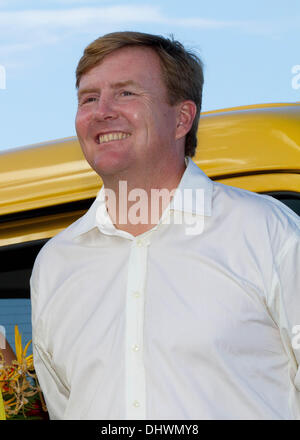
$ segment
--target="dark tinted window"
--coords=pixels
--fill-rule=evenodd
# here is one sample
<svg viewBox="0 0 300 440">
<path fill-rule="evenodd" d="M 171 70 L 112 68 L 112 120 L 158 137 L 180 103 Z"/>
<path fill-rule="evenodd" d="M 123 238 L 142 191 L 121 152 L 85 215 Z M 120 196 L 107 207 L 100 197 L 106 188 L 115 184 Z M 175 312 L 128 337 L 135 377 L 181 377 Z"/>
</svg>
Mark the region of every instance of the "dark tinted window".
<svg viewBox="0 0 300 440">
<path fill-rule="evenodd" d="M 14 326 L 17 325 L 22 336 L 22 343 L 23 347 L 32 338 L 31 317 L 30 292 L 29 280 L 31 275 L 33 264 L 37 254 L 47 240 L 38 240 L 40 241 L 29 242 L 21 244 L 0 247 L 0 258 L 1 262 L 0 269 L 0 325 L 4 328 L 7 339 L 13 350 L 15 346 L 14 339 Z M 31 347 L 27 354 L 31 353 Z"/>
</svg>

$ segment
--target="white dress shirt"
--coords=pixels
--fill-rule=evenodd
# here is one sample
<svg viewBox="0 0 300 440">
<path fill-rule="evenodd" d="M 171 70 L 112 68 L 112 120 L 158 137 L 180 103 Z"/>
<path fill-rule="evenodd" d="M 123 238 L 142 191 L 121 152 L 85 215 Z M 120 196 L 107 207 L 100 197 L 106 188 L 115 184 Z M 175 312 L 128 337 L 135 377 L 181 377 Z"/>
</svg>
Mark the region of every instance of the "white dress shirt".
<svg viewBox="0 0 300 440">
<path fill-rule="evenodd" d="M 102 189 L 86 214 L 52 239 L 42 248 L 35 262 L 31 282 L 34 362 L 51 419 L 145 419 L 149 420 L 168 419 L 300 419 L 300 345 L 297 333 L 300 323 L 300 218 L 283 204 L 271 198 L 211 181 L 190 158 L 188 164 L 175 195 L 158 224 L 152 229 L 136 237 L 114 227 L 105 208 Z M 204 191 L 204 203 L 195 203 L 195 194 L 186 198 L 183 206 L 178 195 L 184 189 Z M 203 227 L 200 234 L 187 233 L 187 223 L 194 219 Z M 188 221 L 180 224 L 175 215 L 186 212 Z"/>
</svg>

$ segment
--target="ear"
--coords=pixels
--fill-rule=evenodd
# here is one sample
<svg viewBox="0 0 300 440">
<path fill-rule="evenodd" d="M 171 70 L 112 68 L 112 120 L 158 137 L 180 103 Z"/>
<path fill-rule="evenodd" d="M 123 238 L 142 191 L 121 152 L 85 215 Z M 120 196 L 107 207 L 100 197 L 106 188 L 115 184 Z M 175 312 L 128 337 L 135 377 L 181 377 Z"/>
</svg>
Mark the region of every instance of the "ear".
<svg viewBox="0 0 300 440">
<path fill-rule="evenodd" d="M 176 136 L 176 140 L 177 140 L 185 136 L 190 130 L 192 126 L 196 113 L 197 110 L 196 105 L 193 101 L 189 100 L 187 101 L 183 101 L 177 105 L 177 113 Z"/>
</svg>

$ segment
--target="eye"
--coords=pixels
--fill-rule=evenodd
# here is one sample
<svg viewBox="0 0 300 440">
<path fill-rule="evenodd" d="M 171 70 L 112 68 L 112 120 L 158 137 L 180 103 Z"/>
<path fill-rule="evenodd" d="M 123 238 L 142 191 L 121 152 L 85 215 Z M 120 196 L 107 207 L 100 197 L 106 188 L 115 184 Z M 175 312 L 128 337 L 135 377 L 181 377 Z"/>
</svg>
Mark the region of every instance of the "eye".
<svg viewBox="0 0 300 440">
<path fill-rule="evenodd" d="M 88 96 L 86 97 L 81 97 L 83 98 L 79 100 L 79 104 L 80 106 L 86 104 L 88 104 L 94 102 L 98 99 L 96 96 Z"/>
<path fill-rule="evenodd" d="M 88 97 L 84 99 L 83 102 L 84 103 L 95 102 L 97 99 L 97 97 Z"/>
<path fill-rule="evenodd" d="M 130 91 L 126 90 L 124 91 L 122 91 L 121 94 L 123 96 L 129 96 L 134 95 L 134 93 Z"/>
</svg>

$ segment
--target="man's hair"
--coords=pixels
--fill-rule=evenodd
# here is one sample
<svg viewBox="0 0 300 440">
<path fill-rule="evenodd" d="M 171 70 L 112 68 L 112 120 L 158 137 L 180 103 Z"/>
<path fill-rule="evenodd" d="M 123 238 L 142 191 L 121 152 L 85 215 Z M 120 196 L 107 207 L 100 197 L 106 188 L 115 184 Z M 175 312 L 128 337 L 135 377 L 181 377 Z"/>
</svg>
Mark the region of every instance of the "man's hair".
<svg viewBox="0 0 300 440">
<path fill-rule="evenodd" d="M 106 55 L 124 47 L 133 46 L 144 46 L 153 49 L 159 57 L 162 71 L 163 79 L 167 89 L 168 99 L 170 105 L 174 105 L 184 100 L 192 100 L 196 105 L 197 110 L 193 124 L 186 136 L 185 147 L 185 155 L 193 157 L 195 153 L 197 142 L 197 130 L 201 109 L 203 84 L 204 80 L 203 75 L 203 64 L 199 57 L 191 51 L 184 48 L 182 44 L 171 37 L 167 38 L 161 36 L 131 31 L 110 33 L 98 38 L 86 47 L 83 55 L 79 61 L 76 71 L 76 87 L 78 88 L 82 76 L 102 61 Z"/>
</svg>

